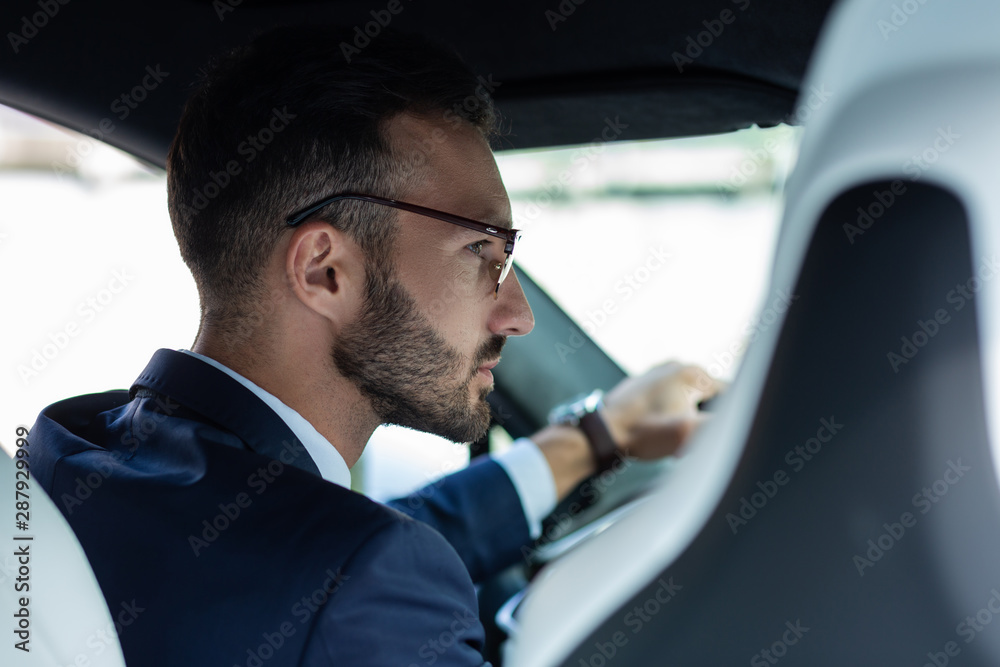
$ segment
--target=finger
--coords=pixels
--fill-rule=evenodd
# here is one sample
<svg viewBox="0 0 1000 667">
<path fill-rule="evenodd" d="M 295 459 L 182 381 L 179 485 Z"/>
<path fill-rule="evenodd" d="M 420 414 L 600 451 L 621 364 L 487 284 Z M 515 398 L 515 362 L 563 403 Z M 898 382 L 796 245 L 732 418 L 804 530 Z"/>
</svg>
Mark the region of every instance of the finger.
<svg viewBox="0 0 1000 667">
<path fill-rule="evenodd" d="M 682 416 L 646 418 L 637 423 L 629 433 L 627 447 L 623 448 L 628 455 L 644 460 L 652 460 L 675 454 L 709 416 L 704 414 Z"/>
<path fill-rule="evenodd" d="M 716 395 L 726 387 L 725 383 L 713 377 L 701 367 L 695 366 L 685 367 L 683 376 L 684 382 L 683 387 L 689 406 L 693 408 L 703 401 Z"/>
</svg>

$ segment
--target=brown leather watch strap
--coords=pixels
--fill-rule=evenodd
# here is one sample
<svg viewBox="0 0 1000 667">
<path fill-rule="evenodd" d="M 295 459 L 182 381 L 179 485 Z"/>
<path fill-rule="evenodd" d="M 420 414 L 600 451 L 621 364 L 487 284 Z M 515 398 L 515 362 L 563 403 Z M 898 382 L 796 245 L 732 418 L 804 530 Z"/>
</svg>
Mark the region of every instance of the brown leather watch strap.
<svg viewBox="0 0 1000 667">
<path fill-rule="evenodd" d="M 598 411 L 584 413 L 580 418 L 578 425 L 586 437 L 595 459 L 598 474 L 611 468 L 618 457 L 618 449 L 604 420 Z"/>
</svg>

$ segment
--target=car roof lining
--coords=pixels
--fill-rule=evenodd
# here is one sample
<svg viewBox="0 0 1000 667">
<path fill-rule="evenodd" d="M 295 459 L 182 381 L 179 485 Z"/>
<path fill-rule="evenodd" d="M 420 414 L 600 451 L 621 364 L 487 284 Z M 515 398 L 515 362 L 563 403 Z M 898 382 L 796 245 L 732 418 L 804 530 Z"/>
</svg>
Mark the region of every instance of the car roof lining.
<svg viewBox="0 0 1000 667">
<path fill-rule="evenodd" d="M 723 0 L 701 3 L 624 1 L 615 3 L 553 2 L 548 6 L 522 0 L 496 4 L 447 2 L 421 5 L 401 1 L 402 11 L 391 21 L 392 28 L 423 33 L 455 48 L 474 71 L 499 83 L 494 94 L 509 129 L 499 149 L 586 144 L 600 131 L 604 116 L 619 116 L 630 130 L 626 138 L 678 137 L 729 131 L 753 125 L 774 125 L 790 116 L 807 61 L 832 0 L 782 0 L 771 3 Z M 96 136 L 152 164 L 163 166 L 167 148 L 192 83 L 208 57 L 275 25 L 325 21 L 363 27 L 380 8 L 369 2 L 209 2 L 153 0 L 140 5 L 122 0 L 64 4 L 33 33 L 27 25 L 40 10 L 35 0 L 12 0 L 0 6 L 0 24 L 32 37 L 0 54 L 0 102 L 72 129 Z M 159 66 L 171 75 L 124 119 L 110 109 L 112 102 L 142 79 L 146 68 Z M 97 131 L 104 117 L 116 124 L 111 134 Z"/>
</svg>

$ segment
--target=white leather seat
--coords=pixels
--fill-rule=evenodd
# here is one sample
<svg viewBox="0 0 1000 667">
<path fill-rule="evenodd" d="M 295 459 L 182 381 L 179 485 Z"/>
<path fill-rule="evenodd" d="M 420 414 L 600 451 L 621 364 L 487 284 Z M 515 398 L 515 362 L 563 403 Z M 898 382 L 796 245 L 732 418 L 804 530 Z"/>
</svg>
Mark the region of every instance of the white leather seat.
<svg viewBox="0 0 1000 667">
<path fill-rule="evenodd" d="M 27 598 L 29 619 L 28 653 L 14 647 L 24 640 L 7 630 L 0 648 L 0 664 L 7 666 L 60 667 L 87 665 L 94 667 L 121 667 L 125 665 L 116 630 L 127 632 L 127 628 L 113 619 L 82 548 L 61 513 L 33 479 L 29 480 L 28 496 L 30 504 L 28 530 L 22 531 L 15 527 L 16 468 L 13 460 L 0 451 L 0 496 L 5 527 L 0 562 L 0 601 L 8 629 L 12 626 L 11 615 L 22 609 L 21 598 Z M 118 609 L 117 613 L 125 623 L 134 622 L 134 610 Z M 14 553 L 26 549 L 28 556 L 19 556 Z M 29 536 L 31 540 L 16 540 L 12 538 Z M 15 590 L 15 586 L 26 586 L 31 588 Z"/>
<path fill-rule="evenodd" d="M 1000 98 L 1000 4 L 987 0 L 849 0 L 836 7 L 825 29 L 802 91 L 823 90 L 826 101 L 810 111 L 798 162 L 789 187 L 770 290 L 796 294 L 795 305 L 749 347 L 740 373 L 670 480 L 636 511 L 546 569 L 527 592 L 508 653 L 510 665 L 637 664 L 774 664 L 840 665 L 845 664 L 946 664 L 959 654 L 963 665 L 1000 665 L 1000 633 L 987 624 L 1000 609 L 1000 474 L 1000 278 L 1000 189 L 996 188 Z"/>
</svg>

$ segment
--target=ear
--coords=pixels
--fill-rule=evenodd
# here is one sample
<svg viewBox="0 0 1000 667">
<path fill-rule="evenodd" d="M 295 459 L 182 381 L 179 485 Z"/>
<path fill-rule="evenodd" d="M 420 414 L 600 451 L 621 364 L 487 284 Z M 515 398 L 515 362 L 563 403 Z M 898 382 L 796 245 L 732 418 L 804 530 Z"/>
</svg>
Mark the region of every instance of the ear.
<svg viewBox="0 0 1000 667">
<path fill-rule="evenodd" d="M 354 317 L 363 300 L 365 280 L 364 252 L 348 235 L 321 221 L 311 221 L 296 228 L 290 240 L 285 257 L 285 273 L 293 292 L 302 304 L 320 316 L 332 322 L 337 329 Z"/>
</svg>

